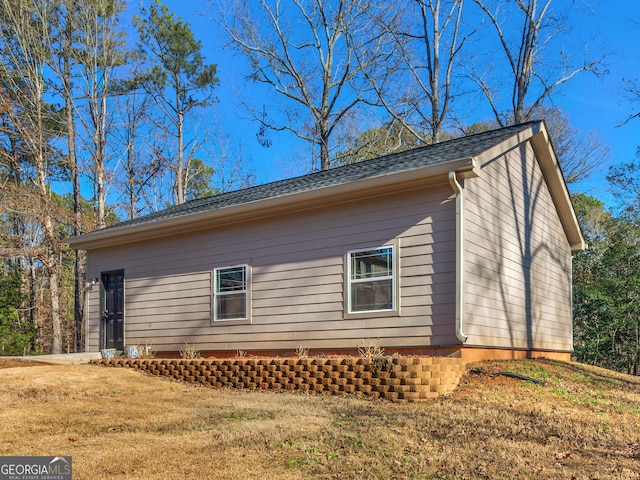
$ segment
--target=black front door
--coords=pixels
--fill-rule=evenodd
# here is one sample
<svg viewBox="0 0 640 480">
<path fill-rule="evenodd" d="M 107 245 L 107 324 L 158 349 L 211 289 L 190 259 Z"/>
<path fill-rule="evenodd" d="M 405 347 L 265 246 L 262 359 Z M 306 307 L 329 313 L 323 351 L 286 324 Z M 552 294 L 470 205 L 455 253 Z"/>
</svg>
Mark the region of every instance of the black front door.
<svg viewBox="0 0 640 480">
<path fill-rule="evenodd" d="M 103 314 L 103 321 L 105 336 L 105 348 L 115 348 L 120 350 L 124 349 L 124 273 L 115 273 L 103 274 L 103 283 L 105 291 L 105 308 Z"/>
</svg>

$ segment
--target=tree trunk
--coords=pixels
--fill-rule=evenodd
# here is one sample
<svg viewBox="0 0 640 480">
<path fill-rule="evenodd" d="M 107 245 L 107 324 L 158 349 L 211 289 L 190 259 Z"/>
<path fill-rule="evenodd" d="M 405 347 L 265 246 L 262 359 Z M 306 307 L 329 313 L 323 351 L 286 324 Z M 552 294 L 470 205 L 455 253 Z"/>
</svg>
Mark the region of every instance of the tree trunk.
<svg viewBox="0 0 640 480">
<path fill-rule="evenodd" d="M 107 90 L 104 86 L 100 91 L 99 103 L 100 101 L 99 115 L 97 119 L 97 144 L 98 160 L 100 163 L 100 172 L 101 176 L 99 204 L 99 228 L 106 226 L 106 192 L 104 186 L 106 163 L 106 140 L 107 118 Z M 104 68 L 101 76 L 104 82 L 107 82 L 108 75 Z"/>
<path fill-rule="evenodd" d="M 127 177 L 128 201 L 129 219 L 133 219 L 136 213 L 135 202 L 136 198 L 135 193 L 135 164 L 134 166 L 135 144 L 133 134 L 129 131 L 130 138 L 129 136 L 127 147 Z"/>
<path fill-rule="evenodd" d="M 184 113 L 181 108 L 181 100 L 180 95 L 177 91 L 176 96 L 177 127 L 178 140 L 178 144 L 175 186 L 176 194 L 176 203 L 181 204 L 185 202 L 184 174 L 183 149 L 184 139 L 183 135 L 184 119 Z"/>
<path fill-rule="evenodd" d="M 28 258 L 28 266 L 27 264 L 29 282 L 28 297 L 29 320 L 34 328 L 34 336 L 31 343 L 32 352 L 42 351 L 42 345 L 40 341 L 40 326 L 38 321 L 39 313 L 37 298 L 37 283 L 33 258 Z"/>
<path fill-rule="evenodd" d="M 319 137 L 320 154 L 321 168 L 323 170 L 328 170 L 331 165 L 329 148 L 330 134 L 330 130 L 328 124 L 328 114 L 324 114 L 318 121 Z"/>
<path fill-rule="evenodd" d="M 330 167 L 330 159 L 328 145 L 325 140 L 320 142 L 320 147 L 321 169 L 323 170 L 328 170 Z"/>
<path fill-rule="evenodd" d="M 97 203 L 97 208 L 96 217 L 97 227 L 101 228 L 105 226 L 105 216 L 104 193 L 104 165 L 100 159 L 96 158 L 95 163 L 95 170 L 96 168 L 95 176 L 96 178 L 95 191 Z"/>
<path fill-rule="evenodd" d="M 432 16 L 433 26 L 433 47 L 431 52 L 433 60 L 429 68 L 430 78 L 429 80 L 431 92 L 431 129 L 432 143 L 438 143 L 440 139 L 440 85 L 440 37 L 441 35 L 439 22 L 440 18 L 440 8 L 438 3 L 437 7 Z M 427 31 L 425 27 L 425 32 Z"/>
<path fill-rule="evenodd" d="M 65 101 L 65 107 L 67 130 L 68 163 L 71 171 L 73 195 L 74 231 L 76 236 L 82 233 L 82 224 L 80 180 L 76 156 L 75 137 L 75 120 L 73 112 L 73 106 L 71 78 L 70 49 L 72 42 L 72 30 L 69 15 L 66 20 L 63 53 L 63 73 L 62 78 Z M 82 336 L 84 297 L 84 256 L 80 250 L 75 252 L 74 273 L 74 351 L 80 353 L 83 349 L 83 334 Z"/>
<path fill-rule="evenodd" d="M 49 281 L 51 309 L 52 333 L 52 345 L 51 354 L 58 354 L 62 353 L 62 328 L 60 315 L 59 296 L 59 278 L 57 266 L 54 264 L 48 267 L 49 273 L 48 277 Z"/>
<path fill-rule="evenodd" d="M 40 197 L 40 207 L 43 211 L 42 221 L 44 232 L 44 240 L 42 260 L 48 274 L 50 301 L 50 316 L 52 327 L 52 354 L 62 353 L 62 334 L 59 303 L 58 253 L 60 249 L 58 237 L 50 210 L 49 186 L 47 180 L 47 170 L 45 158 L 44 121 L 44 114 L 41 103 L 37 102 L 35 116 L 37 129 L 34 135 L 35 142 L 34 149 L 34 161 L 36 169 L 36 179 Z M 42 99 L 44 95 L 44 82 L 40 79 L 36 79 L 36 99 Z"/>
</svg>

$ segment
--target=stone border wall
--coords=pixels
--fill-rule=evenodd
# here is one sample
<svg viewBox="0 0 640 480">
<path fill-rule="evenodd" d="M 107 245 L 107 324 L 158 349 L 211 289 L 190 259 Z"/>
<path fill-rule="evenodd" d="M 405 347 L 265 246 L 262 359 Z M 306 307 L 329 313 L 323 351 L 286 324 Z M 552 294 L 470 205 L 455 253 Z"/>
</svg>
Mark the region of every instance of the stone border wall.
<svg viewBox="0 0 640 480">
<path fill-rule="evenodd" d="M 90 362 L 97 365 L 135 369 L 153 375 L 168 377 L 187 382 L 195 382 L 218 388 L 229 387 L 244 389 L 303 391 L 311 394 L 324 393 L 335 395 L 358 394 L 395 401 L 412 402 L 431 399 L 455 390 L 464 371 L 464 364 L 461 359 L 444 357 L 381 357 L 377 358 L 271 358 L 267 359 L 253 358 L 229 359 L 133 359 L 123 358 L 96 360 Z"/>
</svg>

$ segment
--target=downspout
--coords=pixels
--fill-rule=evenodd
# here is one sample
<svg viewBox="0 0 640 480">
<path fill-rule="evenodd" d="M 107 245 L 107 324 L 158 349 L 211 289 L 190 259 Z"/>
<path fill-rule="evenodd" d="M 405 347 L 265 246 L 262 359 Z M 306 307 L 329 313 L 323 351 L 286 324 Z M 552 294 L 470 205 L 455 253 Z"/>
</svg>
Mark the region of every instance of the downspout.
<svg viewBox="0 0 640 480">
<path fill-rule="evenodd" d="M 87 334 L 88 330 L 89 304 L 89 297 L 91 289 L 93 283 L 85 281 L 84 284 L 84 307 L 82 322 L 82 329 L 84 333 L 84 340 L 83 351 L 88 353 L 88 341 L 89 335 Z"/>
<path fill-rule="evenodd" d="M 574 323 L 575 319 L 574 298 L 574 285 L 573 268 L 574 256 L 572 253 L 570 260 L 570 314 L 570 333 L 571 351 L 572 355 L 575 352 L 574 347 Z"/>
<path fill-rule="evenodd" d="M 464 210 L 463 195 L 464 189 L 457 180 L 455 171 L 449 171 L 449 182 L 456 196 L 456 287 L 455 302 L 456 306 L 455 311 L 456 336 L 460 342 L 465 343 L 467 339 L 463 332 L 464 322 Z"/>
</svg>

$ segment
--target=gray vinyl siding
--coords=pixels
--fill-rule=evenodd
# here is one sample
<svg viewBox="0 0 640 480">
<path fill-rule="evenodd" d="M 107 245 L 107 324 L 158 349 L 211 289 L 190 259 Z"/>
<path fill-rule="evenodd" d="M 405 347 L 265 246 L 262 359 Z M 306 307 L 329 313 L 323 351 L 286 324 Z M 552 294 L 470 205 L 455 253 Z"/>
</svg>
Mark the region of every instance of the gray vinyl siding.
<svg viewBox="0 0 640 480">
<path fill-rule="evenodd" d="M 502 156 L 481 166 L 481 177 L 467 181 L 465 192 L 465 332 L 468 345 L 570 351 L 572 347 L 571 280 L 571 251 L 552 199 L 530 144 L 526 142 Z"/>
<path fill-rule="evenodd" d="M 370 339 L 386 347 L 424 347 L 434 345 L 449 345 L 455 342 L 455 204 L 449 184 L 441 183 L 416 190 L 377 197 L 257 221 L 121 246 L 91 250 L 88 254 L 88 278 L 100 277 L 101 272 L 123 269 L 125 277 L 125 344 L 151 343 L 157 351 L 176 351 L 186 343 L 195 344 L 199 350 L 243 350 L 309 348 L 353 348 Z M 344 315 L 345 259 L 348 250 L 389 245 L 399 246 L 399 313 L 390 315 Z M 211 272 L 215 267 L 250 264 L 250 322 L 213 322 L 211 308 Z M 96 350 L 100 345 L 100 287 L 95 285 L 89 295 L 90 317 L 87 333 L 89 349 Z"/>
</svg>

